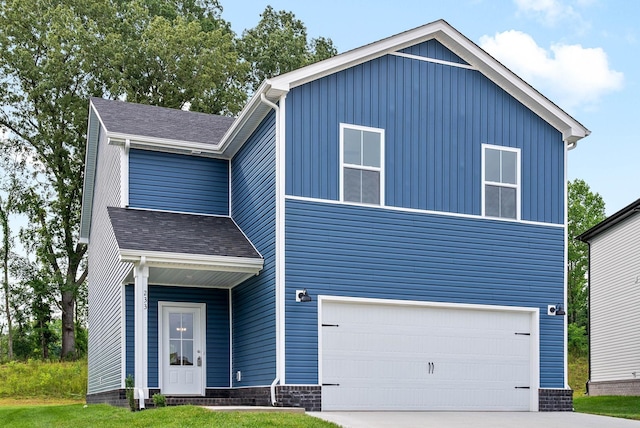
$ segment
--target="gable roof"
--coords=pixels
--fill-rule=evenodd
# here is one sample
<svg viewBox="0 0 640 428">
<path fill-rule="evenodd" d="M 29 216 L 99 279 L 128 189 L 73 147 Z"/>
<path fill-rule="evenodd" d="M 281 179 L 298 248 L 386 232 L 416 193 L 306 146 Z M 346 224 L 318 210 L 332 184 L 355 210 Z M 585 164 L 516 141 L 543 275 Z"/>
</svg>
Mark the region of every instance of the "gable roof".
<svg viewBox="0 0 640 428">
<path fill-rule="evenodd" d="M 146 251 L 170 253 L 195 254 L 209 256 L 238 257 L 262 259 L 259 253 L 231 218 L 202 215 L 108 207 L 108 212 L 116 239 L 120 251 Z"/>
<path fill-rule="evenodd" d="M 157 145 L 168 144 L 172 142 L 174 146 L 184 146 L 190 150 L 195 150 L 199 145 L 205 150 L 211 149 L 218 144 L 226 132 L 235 120 L 234 118 L 204 113 L 110 100 L 92 97 L 89 104 L 96 114 L 107 133 L 107 137 L 113 142 L 122 142 L 128 139 L 139 145 L 145 142 L 153 142 Z"/>
<path fill-rule="evenodd" d="M 293 88 L 360 64 L 429 40 L 435 39 L 458 56 L 472 68 L 478 71 L 537 114 L 561 133 L 565 142 L 573 146 L 581 139 L 589 135 L 590 131 L 579 122 L 454 28 L 444 20 L 439 20 L 346 52 L 320 62 L 268 79 L 263 83 L 240 114 L 237 121 L 232 125 L 222 140 L 223 147 L 231 156 L 251 133 L 271 108 L 261 101 L 262 97 L 274 102 Z"/>
<path fill-rule="evenodd" d="M 584 242 L 588 242 L 602 233 L 605 232 L 614 226 L 624 221 L 630 217 L 635 215 L 640 214 L 640 198 L 622 209 L 608 217 L 604 220 L 576 237 L 574 238 Z"/>
</svg>

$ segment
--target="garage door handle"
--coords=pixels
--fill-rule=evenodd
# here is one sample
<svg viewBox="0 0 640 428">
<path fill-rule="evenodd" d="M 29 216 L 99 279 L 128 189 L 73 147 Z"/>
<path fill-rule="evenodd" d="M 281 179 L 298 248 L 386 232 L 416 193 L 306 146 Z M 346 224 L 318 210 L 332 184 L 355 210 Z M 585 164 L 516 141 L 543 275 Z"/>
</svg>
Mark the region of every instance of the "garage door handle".
<svg viewBox="0 0 640 428">
<path fill-rule="evenodd" d="M 528 386 L 516 386 L 515 389 L 530 389 L 530 387 Z"/>
<path fill-rule="evenodd" d="M 428 374 L 433 374 L 434 372 L 435 367 L 435 363 L 431 362 L 428 362 Z"/>
<path fill-rule="evenodd" d="M 336 383 L 323 383 L 322 386 L 340 386 L 340 384 Z"/>
</svg>

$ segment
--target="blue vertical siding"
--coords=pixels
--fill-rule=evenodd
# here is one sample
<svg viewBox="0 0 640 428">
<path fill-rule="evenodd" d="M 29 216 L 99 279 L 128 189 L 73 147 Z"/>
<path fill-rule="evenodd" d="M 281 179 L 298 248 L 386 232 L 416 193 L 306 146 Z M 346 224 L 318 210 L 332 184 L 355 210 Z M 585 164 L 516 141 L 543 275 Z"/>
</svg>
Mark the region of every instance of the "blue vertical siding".
<svg viewBox="0 0 640 428">
<path fill-rule="evenodd" d="M 521 216 L 524 220 L 562 224 L 564 217 L 564 146 L 559 132 L 522 104 L 477 71 L 445 65 L 388 55 L 292 89 L 287 97 L 286 134 L 286 195 L 335 200 L 339 199 L 339 126 L 341 122 L 385 129 L 385 204 L 391 206 L 475 215 L 481 215 L 481 147 L 483 143 L 521 148 L 522 154 Z M 407 50 L 425 51 L 436 50 L 427 43 Z"/>
<path fill-rule="evenodd" d="M 125 337 L 126 354 L 125 361 L 125 379 L 128 375 L 135 376 L 135 325 L 134 321 L 135 317 L 134 294 L 134 285 L 125 285 L 125 318 L 126 316 Z"/>
<path fill-rule="evenodd" d="M 229 387 L 230 370 L 229 303 L 229 290 L 225 289 L 158 286 L 149 286 L 148 335 L 148 385 L 152 388 L 159 388 L 158 349 L 158 301 L 206 303 L 206 328 L 207 364 L 206 387 Z M 133 299 L 133 286 L 127 286 L 127 302 Z M 133 325 L 134 313 L 127 311 L 127 325 Z M 127 351 L 127 372 L 129 369 L 129 351 Z M 133 358 L 131 358 L 131 370 L 133 370 Z"/>
<path fill-rule="evenodd" d="M 229 215 L 229 210 L 228 200 L 229 196 L 229 162 L 225 160 L 143 150 L 131 149 L 129 155 L 129 207 L 196 213 L 222 215 Z"/>
<path fill-rule="evenodd" d="M 563 302 L 564 266 L 563 262 L 564 228 L 470 218 L 406 212 L 317 202 L 286 200 L 286 377 L 288 383 L 317 383 L 317 294 L 329 295 L 460 303 L 536 307 L 541 310 L 540 341 L 540 383 L 542 387 L 563 388 L 563 319 L 545 316 L 548 303 Z M 295 303 L 295 289 L 308 289 L 314 300 L 305 304 Z"/>
<path fill-rule="evenodd" d="M 272 111 L 258 127 L 231 162 L 232 204 L 232 217 L 262 255 L 264 259 L 264 267 L 260 274 L 235 287 L 232 291 L 233 372 L 242 371 L 242 382 L 234 381 L 234 386 L 246 386 L 269 385 L 275 377 L 275 359 L 276 351 L 275 328 L 275 115 Z"/>
<path fill-rule="evenodd" d="M 422 43 L 401 50 L 400 52 L 434 59 L 468 65 L 468 63 L 462 59 L 435 39 L 431 39 Z"/>
</svg>

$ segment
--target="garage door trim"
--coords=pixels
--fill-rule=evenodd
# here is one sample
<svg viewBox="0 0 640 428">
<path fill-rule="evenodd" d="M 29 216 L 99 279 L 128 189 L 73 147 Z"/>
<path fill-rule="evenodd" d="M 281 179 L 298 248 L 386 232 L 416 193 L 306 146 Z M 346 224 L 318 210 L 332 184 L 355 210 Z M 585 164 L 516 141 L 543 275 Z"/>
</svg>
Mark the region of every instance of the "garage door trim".
<svg viewBox="0 0 640 428">
<path fill-rule="evenodd" d="M 384 299 L 319 295 L 318 300 L 318 381 L 321 386 L 323 382 L 322 354 L 323 350 L 323 303 L 334 302 L 370 305 L 408 306 L 417 307 L 462 310 L 497 311 L 525 313 L 530 313 L 530 390 L 529 407 L 530 411 L 538 411 L 539 369 L 539 308 L 492 305 L 415 301 Z"/>
</svg>

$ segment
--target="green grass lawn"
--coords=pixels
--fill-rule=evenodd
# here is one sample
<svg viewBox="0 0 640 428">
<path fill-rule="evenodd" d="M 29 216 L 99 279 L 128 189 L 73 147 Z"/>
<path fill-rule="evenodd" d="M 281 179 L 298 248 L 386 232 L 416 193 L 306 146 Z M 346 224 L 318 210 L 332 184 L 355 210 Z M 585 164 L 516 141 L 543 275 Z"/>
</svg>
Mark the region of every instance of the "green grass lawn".
<svg viewBox="0 0 640 428">
<path fill-rule="evenodd" d="M 75 405 L 10 406 L 0 407 L 0 420 L 5 427 L 71 427 L 75 428 L 90 427 L 217 427 L 293 427 L 334 428 L 338 426 L 307 415 L 281 412 L 262 413 L 246 412 L 216 412 L 193 406 L 181 406 L 152 409 L 136 412 L 123 408 L 118 408 L 107 405 Z"/>
<path fill-rule="evenodd" d="M 574 409 L 578 412 L 617 417 L 631 419 L 640 420 L 640 396 L 600 396 L 590 397 L 586 396 L 584 397 L 578 397 L 574 398 Z"/>
</svg>

